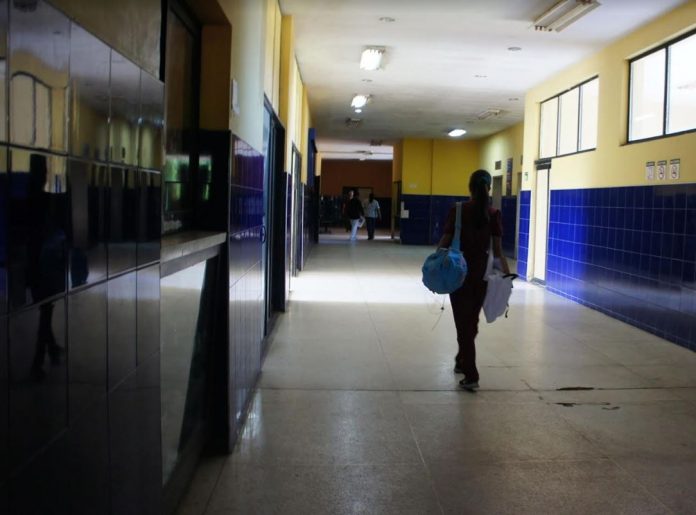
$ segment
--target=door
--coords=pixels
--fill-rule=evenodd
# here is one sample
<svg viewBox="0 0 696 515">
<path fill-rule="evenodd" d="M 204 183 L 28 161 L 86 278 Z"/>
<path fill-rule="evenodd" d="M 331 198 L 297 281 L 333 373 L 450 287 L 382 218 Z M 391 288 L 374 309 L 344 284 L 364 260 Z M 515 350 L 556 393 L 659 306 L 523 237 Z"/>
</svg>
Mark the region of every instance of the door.
<svg viewBox="0 0 696 515">
<path fill-rule="evenodd" d="M 502 200 L 503 180 L 503 176 L 497 176 L 493 177 L 492 198 L 492 205 L 495 209 L 502 210 Z"/>
<path fill-rule="evenodd" d="M 550 169 L 546 168 L 537 170 L 535 198 L 535 227 L 534 250 L 534 269 L 533 278 L 539 282 L 544 283 L 545 279 L 547 252 L 548 217 L 549 197 L 549 181 Z"/>
</svg>

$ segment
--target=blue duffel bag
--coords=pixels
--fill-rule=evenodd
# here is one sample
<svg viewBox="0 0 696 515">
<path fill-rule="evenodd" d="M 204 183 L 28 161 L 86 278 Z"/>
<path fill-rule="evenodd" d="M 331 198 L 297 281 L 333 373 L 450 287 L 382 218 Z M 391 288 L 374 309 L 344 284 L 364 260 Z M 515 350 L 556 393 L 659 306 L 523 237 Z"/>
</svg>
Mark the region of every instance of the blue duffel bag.
<svg viewBox="0 0 696 515">
<path fill-rule="evenodd" d="M 464 282 L 467 272 L 467 263 L 460 249 L 461 219 L 461 202 L 456 202 L 456 220 L 454 233 L 452 242 L 449 248 L 441 248 L 426 258 L 422 268 L 422 282 L 427 288 L 435 293 L 442 294 L 446 294 L 451 293 L 458 289 Z"/>
</svg>

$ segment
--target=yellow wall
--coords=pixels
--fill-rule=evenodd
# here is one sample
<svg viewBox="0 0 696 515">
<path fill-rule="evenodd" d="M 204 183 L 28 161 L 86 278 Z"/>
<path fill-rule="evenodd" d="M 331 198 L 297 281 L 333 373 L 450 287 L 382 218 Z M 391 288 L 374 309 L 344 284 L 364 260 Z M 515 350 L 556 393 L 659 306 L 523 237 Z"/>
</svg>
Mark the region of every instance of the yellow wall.
<svg viewBox="0 0 696 515">
<path fill-rule="evenodd" d="M 478 141 L 465 140 L 461 141 L 449 140 L 433 140 L 432 167 L 432 195 L 468 195 L 468 181 L 471 173 L 479 167 L 479 145 Z"/>
<path fill-rule="evenodd" d="M 223 107 L 229 110 L 229 126 L 232 132 L 244 140 L 260 153 L 263 147 L 264 80 L 265 38 L 266 18 L 265 3 L 257 0 L 218 0 L 221 7 L 231 24 L 232 28 L 231 78 L 237 80 L 238 92 L 239 114 L 234 114 L 227 105 Z"/>
<path fill-rule="evenodd" d="M 679 182 L 693 182 L 696 178 L 696 134 L 688 134 L 639 143 L 627 144 L 628 80 L 628 59 L 694 27 L 696 23 L 696 2 L 692 1 L 653 21 L 578 64 L 571 67 L 528 92 L 525 105 L 524 154 L 523 169 L 527 178 L 523 177 L 523 189 L 533 189 L 534 171 L 533 161 L 538 158 L 539 136 L 539 116 L 540 102 L 567 89 L 588 78 L 599 75 L 599 112 L 597 149 L 590 152 L 553 159 L 550 188 L 559 189 L 620 186 L 649 184 L 645 177 L 645 162 L 681 158 L 681 177 Z M 653 184 L 676 182 L 666 180 L 649 182 Z"/>
<path fill-rule="evenodd" d="M 280 63 L 281 37 L 282 15 L 277 0 L 266 0 L 265 54 L 264 85 L 264 90 L 276 113 L 279 108 L 280 82 Z"/>
<path fill-rule="evenodd" d="M 507 158 L 513 158 L 512 191 L 515 195 L 519 188 L 518 181 L 518 174 L 521 170 L 521 164 L 520 160 L 522 156 L 524 140 L 524 121 L 517 124 L 491 136 L 480 140 L 480 162 L 478 167 L 487 170 L 494 176 L 505 176 Z M 496 161 L 501 161 L 501 170 L 495 170 L 495 165 Z"/>
<path fill-rule="evenodd" d="M 403 139 L 402 168 L 402 194 L 431 194 L 432 158 L 432 140 L 420 139 Z"/>
<path fill-rule="evenodd" d="M 420 139 L 404 139 L 395 151 L 398 155 L 394 160 L 394 178 L 399 176 L 399 167 L 403 194 L 434 195 L 468 195 L 468 176 L 479 166 L 479 142 L 466 140 L 462 141 Z"/>
</svg>

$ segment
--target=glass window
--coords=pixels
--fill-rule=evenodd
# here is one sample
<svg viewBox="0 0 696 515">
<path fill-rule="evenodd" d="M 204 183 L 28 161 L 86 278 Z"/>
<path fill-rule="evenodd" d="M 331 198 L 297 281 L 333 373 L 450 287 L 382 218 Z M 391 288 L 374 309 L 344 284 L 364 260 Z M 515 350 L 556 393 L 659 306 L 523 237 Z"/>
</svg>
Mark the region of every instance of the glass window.
<svg viewBox="0 0 696 515">
<path fill-rule="evenodd" d="M 558 96 L 541 104 L 540 137 L 540 145 L 539 154 L 540 158 L 552 157 L 556 155 L 557 140 L 558 106 Z"/>
<path fill-rule="evenodd" d="M 694 66 L 694 56 L 696 56 L 696 35 L 677 42 L 669 47 L 669 76 L 667 133 L 674 133 L 688 130 L 696 129 L 696 66 Z"/>
<path fill-rule="evenodd" d="M 663 49 L 631 63 L 631 94 L 629 140 L 637 140 L 663 135 L 664 106 L 664 91 L 666 50 Z"/>
<path fill-rule="evenodd" d="M 578 148 L 578 133 L 579 111 L 579 88 L 574 88 L 560 96 L 560 119 L 559 132 L 558 155 L 563 155 L 577 152 Z"/>
<path fill-rule="evenodd" d="M 580 133 L 579 150 L 582 151 L 596 148 L 597 144 L 598 116 L 599 79 L 595 79 L 582 85 L 580 89 Z"/>
</svg>

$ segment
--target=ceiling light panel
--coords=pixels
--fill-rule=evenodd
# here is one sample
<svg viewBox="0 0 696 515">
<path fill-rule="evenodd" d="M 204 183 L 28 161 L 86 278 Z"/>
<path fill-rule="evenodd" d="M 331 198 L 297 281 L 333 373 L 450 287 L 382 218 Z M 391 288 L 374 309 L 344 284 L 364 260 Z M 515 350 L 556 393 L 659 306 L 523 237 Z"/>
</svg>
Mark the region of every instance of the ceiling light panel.
<svg viewBox="0 0 696 515">
<path fill-rule="evenodd" d="M 534 20 L 533 25 L 536 31 L 554 31 L 559 32 L 567 27 L 596 8 L 601 5 L 597 0 L 561 0 L 555 4 L 548 10 L 536 19 Z"/>
<path fill-rule="evenodd" d="M 384 52 L 384 48 L 374 47 L 367 47 L 362 53 L 360 63 L 360 68 L 364 70 L 372 71 L 377 70 L 381 67 L 381 62 Z"/>
<path fill-rule="evenodd" d="M 451 137 L 458 137 L 464 135 L 467 131 L 463 129 L 460 128 L 456 128 L 449 131 L 448 134 Z"/>
<path fill-rule="evenodd" d="M 354 96 L 351 102 L 351 107 L 355 109 L 360 109 L 364 107 L 368 102 L 371 96 L 359 94 Z"/>
</svg>

